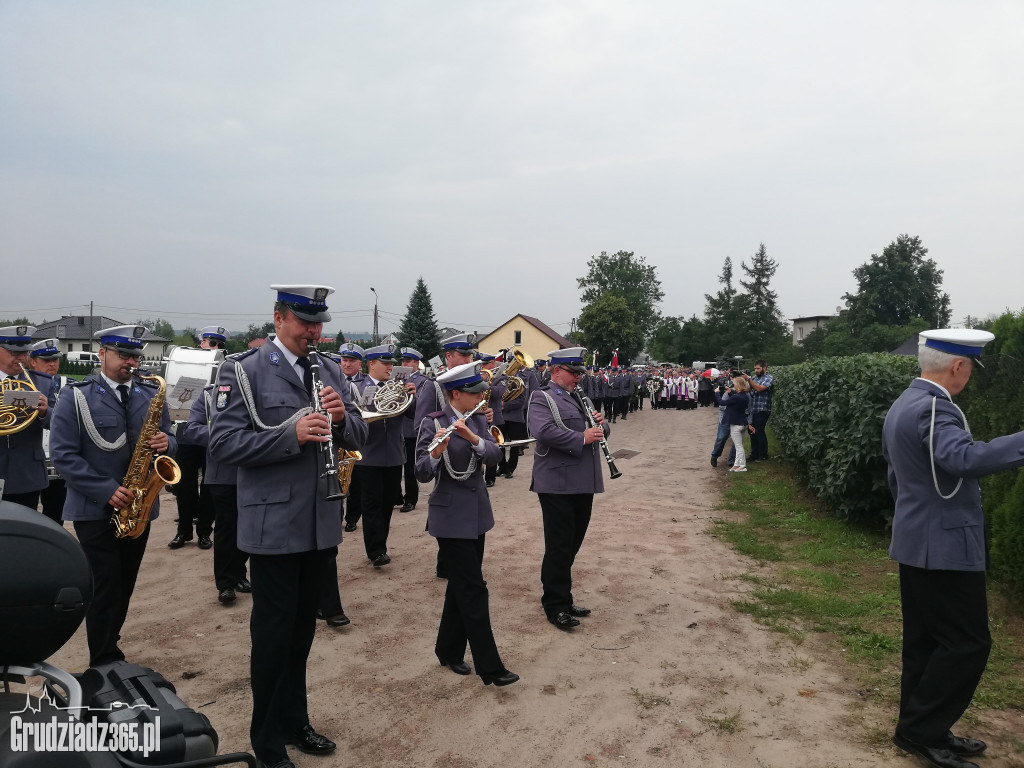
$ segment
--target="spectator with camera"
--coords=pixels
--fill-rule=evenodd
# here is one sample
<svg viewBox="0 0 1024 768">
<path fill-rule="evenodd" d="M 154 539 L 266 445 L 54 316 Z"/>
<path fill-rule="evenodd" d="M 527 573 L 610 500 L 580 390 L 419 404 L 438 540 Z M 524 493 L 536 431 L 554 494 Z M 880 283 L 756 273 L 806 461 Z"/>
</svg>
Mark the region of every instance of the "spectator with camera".
<svg viewBox="0 0 1024 768">
<path fill-rule="evenodd" d="M 743 443 L 743 437 L 744 431 L 749 431 L 753 434 L 754 427 L 748 421 L 748 408 L 750 403 L 749 386 L 745 377 L 737 375 L 733 380 L 727 398 L 723 395 L 715 396 L 720 405 L 724 405 L 725 409 L 722 420 L 728 427 L 735 451 L 735 459 L 730 472 L 746 472 L 746 456 Z"/>
</svg>

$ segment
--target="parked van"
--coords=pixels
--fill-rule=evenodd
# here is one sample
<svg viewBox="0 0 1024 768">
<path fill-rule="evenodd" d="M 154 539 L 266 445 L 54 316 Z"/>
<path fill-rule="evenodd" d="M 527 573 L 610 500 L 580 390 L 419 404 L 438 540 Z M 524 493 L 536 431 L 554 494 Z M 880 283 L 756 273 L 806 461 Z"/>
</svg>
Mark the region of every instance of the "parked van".
<svg viewBox="0 0 1024 768">
<path fill-rule="evenodd" d="M 67 352 L 66 358 L 68 362 L 75 363 L 89 363 L 97 365 L 101 362 L 98 353 L 94 352 L 78 351 Z"/>
</svg>

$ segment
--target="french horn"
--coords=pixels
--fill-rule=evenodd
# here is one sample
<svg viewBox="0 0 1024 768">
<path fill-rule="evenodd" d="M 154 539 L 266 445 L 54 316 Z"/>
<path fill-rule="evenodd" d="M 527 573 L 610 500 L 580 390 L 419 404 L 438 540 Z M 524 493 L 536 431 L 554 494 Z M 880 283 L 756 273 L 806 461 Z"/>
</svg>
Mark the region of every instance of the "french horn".
<svg viewBox="0 0 1024 768">
<path fill-rule="evenodd" d="M 5 378 L 0 384 L 0 436 L 8 436 L 22 431 L 35 421 L 39 414 L 38 408 L 18 404 L 19 395 L 8 393 L 25 392 L 38 392 L 24 366 L 19 363 L 27 381 L 23 381 L 10 377 Z M 3 401 L 13 402 L 9 405 L 3 403 Z"/>
<path fill-rule="evenodd" d="M 357 407 L 363 420 L 368 423 L 401 415 L 407 410 L 412 403 L 414 398 L 405 388 L 404 381 L 389 379 L 381 384 L 373 396 L 373 406 L 374 410 L 370 411 Z"/>
</svg>

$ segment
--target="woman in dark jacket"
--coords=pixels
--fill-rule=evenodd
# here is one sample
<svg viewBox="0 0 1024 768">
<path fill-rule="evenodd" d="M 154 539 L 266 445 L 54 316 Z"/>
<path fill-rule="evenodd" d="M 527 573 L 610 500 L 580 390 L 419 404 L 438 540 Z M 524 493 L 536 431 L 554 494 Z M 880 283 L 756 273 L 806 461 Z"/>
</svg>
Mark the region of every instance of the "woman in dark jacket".
<svg viewBox="0 0 1024 768">
<path fill-rule="evenodd" d="M 735 472 L 746 472 L 746 456 L 743 444 L 743 435 L 747 430 L 748 422 L 746 413 L 749 406 L 750 400 L 748 392 L 749 386 L 744 378 L 738 377 L 733 380 L 734 391 L 725 402 L 726 409 L 725 422 L 730 426 L 730 436 L 735 447 L 736 455 L 734 464 L 730 471 Z"/>
<path fill-rule="evenodd" d="M 501 451 L 489 431 L 486 418 L 480 411 L 466 419 L 488 388 L 480 373 L 481 363 L 469 363 L 452 368 L 437 379 L 446 392 L 446 402 L 442 410 L 427 415 L 419 426 L 416 451 L 416 472 L 419 483 L 437 480 L 428 500 L 428 532 L 437 539 L 440 558 L 447 569 L 447 589 L 435 647 L 439 662 L 461 676 L 472 672 L 464 660 L 467 640 L 479 675 L 485 684 L 510 685 L 520 678 L 505 668 L 498 653 L 489 618 L 488 593 L 482 573 L 485 535 L 495 524 L 483 474 L 484 464 L 495 465 L 501 460 Z M 431 451 L 430 444 L 437 437 L 441 437 L 450 425 L 456 427 L 454 431 Z"/>
</svg>

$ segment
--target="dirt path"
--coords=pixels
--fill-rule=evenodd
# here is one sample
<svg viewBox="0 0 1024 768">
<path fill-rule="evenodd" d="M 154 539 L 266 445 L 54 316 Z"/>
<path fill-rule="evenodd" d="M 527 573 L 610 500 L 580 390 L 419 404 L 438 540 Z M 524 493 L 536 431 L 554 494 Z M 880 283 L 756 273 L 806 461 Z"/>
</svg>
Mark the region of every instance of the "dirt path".
<svg viewBox="0 0 1024 768">
<path fill-rule="evenodd" d="M 855 690 L 838 669 L 806 649 L 768 632 L 728 606 L 747 586 L 735 577 L 755 566 L 706 533 L 725 474 L 709 467 L 706 457 L 715 433 L 717 409 L 684 412 L 644 411 L 614 425 L 610 443 L 643 451 L 620 466 L 624 474 L 597 497 L 592 525 L 575 567 L 576 599 L 594 612 L 577 630 L 566 634 L 546 623 L 539 604 L 542 539 L 539 505 L 528 489 L 531 455 L 524 457 L 514 480 L 500 479 L 492 491 L 497 527 L 488 537 L 485 563 L 495 635 L 506 666 L 523 677 L 520 683 L 501 689 L 483 686 L 477 676 L 459 677 L 437 665 L 432 649 L 445 586 L 433 573 L 436 545 L 424 531 L 425 501 L 413 513 L 394 515 L 390 544 L 393 565 L 378 572 L 364 560 L 360 532 L 346 537 L 339 560 L 342 599 L 353 624 L 338 631 L 319 624 L 309 666 L 308 685 L 312 723 L 339 743 L 338 753 L 325 759 L 293 754 L 299 766 L 681 766 L 851 766 L 910 765 L 890 747 L 874 750 L 863 744 Z M 174 535 L 175 501 L 169 496 L 154 529 L 122 643 L 130 659 L 163 672 L 190 705 L 208 714 L 220 734 L 222 751 L 248 749 L 249 694 L 248 683 L 248 595 L 229 608 L 218 605 L 212 577 L 212 554 L 191 546 L 173 552 L 164 546 Z M 51 661 L 77 671 L 86 663 L 84 628 Z"/>
</svg>

